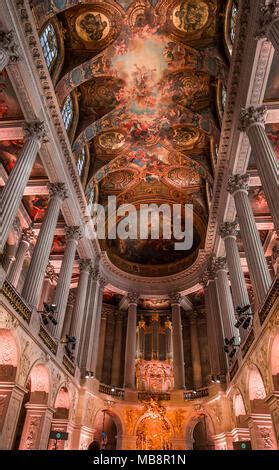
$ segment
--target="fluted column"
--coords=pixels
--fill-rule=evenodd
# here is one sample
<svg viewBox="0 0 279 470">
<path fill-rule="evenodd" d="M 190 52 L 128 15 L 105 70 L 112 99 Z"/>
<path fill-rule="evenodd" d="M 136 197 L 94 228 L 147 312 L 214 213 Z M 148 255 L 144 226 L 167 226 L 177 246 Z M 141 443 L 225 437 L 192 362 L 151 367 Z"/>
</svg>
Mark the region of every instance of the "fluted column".
<svg viewBox="0 0 279 470">
<path fill-rule="evenodd" d="M 91 365 L 89 369 L 96 374 L 96 372 L 98 357 L 99 340 L 100 332 L 101 318 L 103 298 L 103 293 L 104 287 L 107 281 L 98 274 L 98 282 L 99 286 L 98 291 L 98 295 L 96 299 L 96 310 L 94 326 L 93 335 L 92 348 L 90 358 L 90 363 Z"/>
<path fill-rule="evenodd" d="M 22 232 L 21 225 L 18 216 L 14 219 L 12 226 L 12 232 L 13 230 L 15 236 L 12 244 L 9 244 L 7 239 L 7 241 L 2 258 L 2 266 L 8 277 L 12 265 L 15 260 L 16 251 L 17 251 L 20 238 L 21 238 Z"/>
<path fill-rule="evenodd" d="M 181 310 L 180 305 L 182 298 L 179 293 L 175 293 L 170 296 L 172 315 L 172 325 L 173 347 L 173 361 L 174 375 L 175 389 L 185 389 L 185 380 L 184 359 L 183 338 L 182 333 Z"/>
<path fill-rule="evenodd" d="M 31 227 L 25 228 L 22 231 L 22 235 L 17 251 L 15 260 L 11 267 L 8 275 L 8 279 L 11 284 L 16 288 L 19 280 L 23 265 L 26 255 L 30 246 L 31 241 L 35 239 L 35 235 Z"/>
<path fill-rule="evenodd" d="M 258 108 L 252 107 L 242 110 L 240 121 L 240 129 L 246 132 L 250 142 L 252 151 L 266 198 L 270 209 L 274 224 L 278 234 L 279 234 L 279 205 L 278 203 L 279 197 L 278 174 L 279 168 L 275 153 L 269 139 L 268 139 L 265 128 L 265 120 L 266 108 L 262 106 Z"/>
<path fill-rule="evenodd" d="M 236 241 L 237 233 L 237 222 L 226 222 L 221 225 L 220 234 L 225 243 L 226 256 L 230 277 L 231 282 L 232 294 L 235 310 L 238 307 L 244 307 L 250 303 L 247 289 L 243 272 L 242 268 L 238 249 Z"/>
<path fill-rule="evenodd" d="M 71 226 L 69 227 L 65 227 L 66 239 L 66 246 L 58 279 L 57 287 L 55 293 L 54 300 L 54 304 L 56 304 L 56 311 L 54 316 L 58 323 L 57 325 L 52 325 L 51 328 L 52 335 L 60 340 L 65 315 L 71 280 L 73 267 L 77 245 L 79 240 L 82 236 L 80 227 L 76 226 Z"/>
<path fill-rule="evenodd" d="M 72 317 L 75 300 L 75 296 L 74 291 L 71 291 L 70 289 L 69 295 L 67 301 L 66 311 L 64 320 L 63 324 L 62 333 L 62 338 L 63 338 L 70 333 L 70 328 Z"/>
<path fill-rule="evenodd" d="M 153 314 L 152 315 L 152 359 L 157 360 L 159 359 L 159 314 L 157 313 Z"/>
<path fill-rule="evenodd" d="M 36 307 L 40 298 L 44 275 L 48 261 L 59 214 L 63 202 L 66 197 L 65 183 L 50 183 L 48 186 L 50 195 L 48 207 L 37 240 L 33 253 L 26 279 L 23 287 L 22 294 L 27 302 L 34 307 Z"/>
<path fill-rule="evenodd" d="M 0 31 L 0 73 L 11 63 L 16 63 L 19 59 L 19 52 L 17 43 L 16 43 L 13 31 L 5 32 Z"/>
<path fill-rule="evenodd" d="M 264 253 L 260 238 L 248 197 L 248 187 L 249 175 L 235 175 L 230 178 L 228 186 L 228 190 L 234 197 L 234 198 L 241 235 L 247 260 L 248 267 L 255 293 L 259 303 L 261 303 L 265 298 L 271 284 L 271 279 Z"/>
<path fill-rule="evenodd" d="M 101 381 L 102 381 L 103 371 L 104 353 L 105 343 L 106 333 L 107 323 L 108 313 L 105 307 L 103 306 L 101 317 L 100 329 L 99 338 L 98 357 L 97 358 L 96 377 Z"/>
<path fill-rule="evenodd" d="M 123 313 L 121 310 L 116 313 L 116 322 L 114 342 L 113 351 L 112 363 L 111 376 L 111 384 L 117 386 L 117 387 L 121 386 L 120 382 L 121 360 L 122 343 L 123 321 Z"/>
<path fill-rule="evenodd" d="M 166 342 L 166 360 L 170 361 L 173 357 L 172 356 L 172 324 L 168 316 L 167 319 L 165 322 L 165 326 Z"/>
<path fill-rule="evenodd" d="M 140 359 L 144 358 L 144 349 L 145 333 L 145 329 L 146 325 L 142 315 L 141 319 L 138 324 L 138 358 Z"/>
<path fill-rule="evenodd" d="M 44 302 L 49 303 L 53 300 L 53 292 L 57 283 L 58 276 L 56 274 L 54 266 L 49 262 L 46 267 L 42 290 L 40 300 L 38 304 L 38 311 L 42 311 L 44 307 L 44 305 L 43 307 Z"/>
<path fill-rule="evenodd" d="M 256 38 L 262 38 L 266 37 L 272 44 L 274 48 L 277 55 L 279 55 L 279 7 L 275 0 L 275 2 L 262 6 L 260 11 L 259 26 L 259 30 Z"/>
<path fill-rule="evenodd" d="M 70 335 L 76 337 L 76 345 L 75 350 L 77 355 L 80 340 L 82 323 L 83 322 L 84 314 L 87 289 L 89 274 L 91 266 L 91 261 L 86 259 L 79 260 L 80 273 L 73 312 L 70 331 Z"/>
<path fill-rule="evenodd" d="M 193 381 L 195 388 L 202 388 L 202 372 L 200 352 L 198 335 L 197 320 L 197 312 L 192 312 L 190 316 L 190 326 L 191 348 L 191 353 L 193 372 Z"/>
<path fill-rule="evenodd" d="M 234 326 L 236 319 L 233 306 L 232 297 L 227 274 L 227 269 L 226 258 L 222 257 L 218 257 L 220 258 L 215 258 L 213 263 L 216 276 L 217 289 L 222 320 L 223 330 L 224 337 L 230 339 L 234 336 L 239 339 L 239 331 Z"/>
<path fill-rule="evenodd" d="M 128 293 L 128 300 L 129 304 L 128 311 L 127 328 L 126 339 L 125 360 L 124 381 L 125 387 L 133 389 L 135 388 L 135 371 L 136 349 L 136 338 L 137 316 L 137 311 L 138 295 L 135 293 Z"/>
<path fill-rule="evenodd" d="M 2 225 L 2 230 L 0 246 L 0 252 L 3 251 L 8 235 L 10 231 L 24 193 L 25 188 L 27 183 L 33 166 L 42 141 L 45 137 L 46 132 L 43 123 L 39 122 L 35 122 L 26 125 L 25 130 L 25 144 L 10 174 L 6 184 L 0 194 L 0 205 L 2 209 L 1 219 Z"/>
</svg>

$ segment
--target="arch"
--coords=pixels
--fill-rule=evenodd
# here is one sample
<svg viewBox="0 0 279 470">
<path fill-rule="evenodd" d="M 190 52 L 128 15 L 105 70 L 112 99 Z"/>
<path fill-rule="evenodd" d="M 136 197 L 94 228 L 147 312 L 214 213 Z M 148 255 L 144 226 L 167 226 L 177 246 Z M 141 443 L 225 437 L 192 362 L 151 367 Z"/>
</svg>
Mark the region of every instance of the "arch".
<svg viewBox="0 0 279 470">
<path fill-rule="evenodd" d="M 186 448 L 189 450 L 193 449 L 195 444 L 195 438 L 194 433 L 195 429 L 199 424 L 199 423 L 204 421 L 206 423 L 205 428 L 206 432 L 208 432 L 208 437 L 215 436 L 215 428 L 212 417 L 210 416 L 208 412 L 204 411 L 203 412 L 192 416 L 190 420 L 186 425 L 185 434 Z M 208 439 L 208 443 L 203 443 L 205 446 L 204 450 L 214 449 L 214 444 L 212 439 Z M 196 445 L 197 447 L 197 442 Z"/>
<path fill-rule="evenodd" d="M 235 414 L 236 417 L 242 416 L 246 415 L 246 411 L 243 398 L 241 392 L 239 391 L 234 395 L 233 400 L 233 407 Z"/>
<path fill-rule="evenodd" d="M 279 390 L 279 333 L 277 333 L 272 342 L 270 353 L 270 363 L 272 379 L 272 383 L 275 390 Z"/>
<path fill-rule="evenodd" d="M 49 404 L 49 400 L 51 395 L 51 386 L 50 375 L 49 370 L 46 365 L 39 361 L 36 361 L 31 368 L 27 377 L 25 387 L 30 389 L 30 402 L 35 403 L 40 403 Z"/>
<path fill-rule="evenodd" d="M 230 60 L 232 53 L 232 51 L 235 39 L 237 24 L 237 19 L 239 12 L 238 4 L 236 0 L 229 0 L 226 7 L 225 12 L 224 35 L 224 41 L 227 54 Z"/>
<path fill-rule="evenodd" d="M 133 434 L 136 435 L 136 442 L 138 450 L 165 450 L 170 449 L 172 440 L 174 438 L 175 434 L 173 426 L 170 420 L 164 415 L 162 417 L 158 414 L 157 418 L 152 416 L 153 410 L 150 416 L 150 412 L 144 413 L 137 421 L 134 428 Z M 148 435 L 145 433 L 144 424 L 145 420 L 147 423 L 145 426 L 148 430 Z"/>
<path fill-rule="evenodd" d="M 55 402 L 54 403 L 55 413 L 54 418 L 57 419 L 68 419 L 69 415 L 70 405 L 70 395 L 68 390 L 66 386 L 61 386 L 56 396 Z"/>
<path fill-rule="evenodd" d="M 263 400 L 266 396 L 266 391 L 262 376 L 257 366 L 253 365 L 252 366 L 249 373 L 248 380 L 248 385 L 249 399 L 250 401 L 257 400 Z"/>
<path fill-rule="evenodd" d="M 105 408 L 99 408 L 95 414 L 94 421 L 94 439 L 100 442 L 101 444 L 103 427 L 104 425 L 104 430 L 107 434 L 107 441 L 106 448 L 112 450 L 121 448 L 121 441 L 123 433 L 123 427 L 122 422 L 120 417 L 117 413 L 113 412 L 109 409 Z M 111 421 L 107 420 L 106 416 L 110 417 Z M 116 428 L 113 427 L 112 422 Z M 105 413 L 105 419 L 103 418 Z M 116 434 L 113 433 L 116 432 Z"/>
<path fill-rule="evenodd" d="M 0 328 L 0 381 L 9 382 L 13 382 L 15 381 L 18 365 L 18 352 L 16 340 L 10 330 L 2 328 Z"/>
</svg>

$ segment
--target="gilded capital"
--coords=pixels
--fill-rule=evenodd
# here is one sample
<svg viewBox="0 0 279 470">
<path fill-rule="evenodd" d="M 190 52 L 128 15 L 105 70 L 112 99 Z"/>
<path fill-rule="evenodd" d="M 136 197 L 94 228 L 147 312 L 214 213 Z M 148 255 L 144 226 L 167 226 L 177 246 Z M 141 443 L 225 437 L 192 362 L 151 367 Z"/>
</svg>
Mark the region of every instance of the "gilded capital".
<svg viewBox="0 0 279 470">
<path fill-rule="evenodd" d="M 182 300 L 182 296 L 179 292 L 175 292 L 171 294 L 170 293 L 169 297 L 171 305 L 175 305 L 176 304 L 180 305 Z"/>
<path fill-rule="evenodd" d="M 134 292 L 131 292 L 127 294 L 127 298 L 129 305 L 133 304 L 137 305 L 138 304 L 139 296 L 138 294 Z"/>
<path fill-rule="evenodd" d="M 238 233 L 238 222 L 236 221 L 232 222 L 225 222 L 220 225 L 219 235 L 220 235 L 222 239 L 226 239 L 228 237 L 232 237 L 236 238 Z"/>
<path fill-rule="evenodd" d="M 236 174 L 238 175 L 234 175 L 229 179 L 227 189 L 229 193 L 233 195 L 238 191 L 243 191 L 248 192 L 249 188 L 249 175 L 245 174 L 245 175 Z"/>
<path fill-rule="evenodd" d="M 92 260 L 86 259 L 80 259 L 78 263 L 79 263 L 80 272 L 84 271 L 89 273 L 92 266 L 91 261 Z"/>
<path fill-rule="evenodd" d="M 57 183 L 48 183 L 47 185 L 49 192 L 50 198 L 52 198 L 57 197 L 63 201 L 68 197 L 66 188 L 65 183 L 59 182 L 55 182 Z"/>
<path fill-rule="evenodd" d="M 223 270 L 227 272 L 228 269 L 227 266 L 226 258 L 224 257 L 217 257 L 213 259 L 213 263 L 214 269 L 216 273 L 219 271 Z"/>
<path fill-rule="evenodd" d="M 240 116 L 239 126 L 239 130 L 243 132 L 248 131 L 251 126 L 257 124 L 264 124 L 265 122 L 265 118 L 267 109 L 265 106 L 255 107 L 253 106 L 246 109 L 242 108 Z"/>
</svg>

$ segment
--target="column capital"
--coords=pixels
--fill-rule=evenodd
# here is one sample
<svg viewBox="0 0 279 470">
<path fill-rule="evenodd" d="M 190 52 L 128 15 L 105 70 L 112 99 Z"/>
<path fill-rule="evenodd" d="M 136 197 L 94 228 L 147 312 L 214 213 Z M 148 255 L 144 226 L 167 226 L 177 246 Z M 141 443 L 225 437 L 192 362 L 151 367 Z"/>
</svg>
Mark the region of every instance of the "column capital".
<svg viewBox="0 0 279 470">
<path fill-rule="evenodd" d="M 48 183 L 47 185 L 49 192 L 50 198 L 52 198 L 57 197 L 63 201 L 68 197 L 66 188 L 65 183 L 60 182 L 57 182 L 53 183 Z"/>
<path fill-rule="evenodd" d="M 31 139 L 36 139 L 40 142 L 46 142 L 47 140 L 47 128 L 44 122 L 40 121 L 32 121 L 34 122 L 26 123 L 24 125 L 24 129 L 23 127 L 24 133 L 24 137 L 25 135 L 26 140 Z"/>
<path fill-rule="evenodd" d="M 265 120 L 267 109 L 265 106 L 261 106 L 257 107 L 252 106 L 248 108 L 243 108 L 241 109 L 239 125 L 239 130 L 243 132 L 248 131 L 251 126 L 257 124 L 265 125 Z"/>
<path fill-rule="evenodd" d="M 81 239 L 82 237 L 82 232 L 80 226 L 66 226 L 65 228 L 66 240 L 68 241 L 72 240 L 77 241 Z"/>
<path fill-rule="evenodd" d="M 237 192 L 239 191 L 243 191 L 248 193 L 249 187 L 249 175 L 245 174 L 243 175 L 237 174 L 230 177 L 227 188 L 228 192 L 233 195 Z"/>
<path fill-rule="evenodd" d="M 67 301 L 67 305 L 73 306 L 74 305 L 76 296 L 73 291 L 70 290 Z"/>
<path fill-rule="evenodd" d="M 92 266 L 91 261 L 92 260 L 86 259 L 81 259 L 78 261 L 79 265 L 80 272 L 82 272 L 84 271 L 89 273 Z"/>
<path fill-rule="evenodd" d="M 13 229 L 18 237 L 20 237 L 22 232 L 22 230 L 20 222 L 18 215 L 14 220 L 12 225 L 13 227 Z"/>
<path fill-rule="evenodd" d="M 232 222 L 225 222 L 220 225 L 219 235 L 220 235 L 222 239 L 227 239 L 225 238 L 231 237 L 236 238 L 238 233 L 238 222 L 236 221 Z"/>
<path fill-rule="evenodd" d="M 133 292 L 129 292 L 127 295 L 128 306 L 129 305 L 134 305 L 132 304 L 137 305 L 138 303 L 139 297 L 138 293 Z"/>
<path fill-rule="evenodd" d="M 259 39 L 266 38 L 268 34 L 268 31 L 270 27 L 275 21 L 279 21 L 279 7 L 276 3 L 276 0 L 275 1 L 275 2 L 268 4 L 270 5 L 265 5 L 261 7 L 260 12 L 258 23 L 259 28 L 257 33 L 256 35 L 256 39 Z"/>
<path fill-rule="evenodd" d="M 56 273 L 55 274 L 55 269 L 53 265 L 49 262 L 47 265 L 45 273 L 45 278 L 50 280 L 51 281 L 57 281 L 58 277 Z"/>
<path fill-rule="evenodd" d="M 0 34 L 0 63 L 4 63 L 7 62 L 7 64 L 11 63 L 15 63 L 19 61 L 20 59 L 20 50 L 18 44 L 15 39 L 15 35 L 14 31 L 5 32 L 1 31 Z"/>
<path fill-rule="evenodd" d="M 215 259 L 214 257 L 213 263 L 214 269 L 216 273 L 219 271 L 228 271 L 226 259 L 225 257 L 216 257 Z"/>
<path fill-rule="evenodd" d="M 174 305 L 180 305 L 182 301 L 182 295 L 178 292 L 174 292 L 169 295 L 170 303 L 171 301 L 171 306 Z"/>
<path fill-rule="evenodd" d="M 28 226 L 30 227 L 24 228 L 23 227 L 22 234 L 22 240 L 29 243 L 36 238 L 35 234 L 32 228 L 32 225 Z"/>
<path fill-rule="evenodd" d="M 98 281 L 100 285 L 101 288 L 104 288 L 107 283 L 107 280 L 99 274 L 98 277 Z"/>
<path fill-rule="evenodd" d="M 199 315 L 197 311 L 191 311 L 190 314 L 190 322 L 194 322 L 192 323 L 196 322 L 197 319 Z"/>
</svg>

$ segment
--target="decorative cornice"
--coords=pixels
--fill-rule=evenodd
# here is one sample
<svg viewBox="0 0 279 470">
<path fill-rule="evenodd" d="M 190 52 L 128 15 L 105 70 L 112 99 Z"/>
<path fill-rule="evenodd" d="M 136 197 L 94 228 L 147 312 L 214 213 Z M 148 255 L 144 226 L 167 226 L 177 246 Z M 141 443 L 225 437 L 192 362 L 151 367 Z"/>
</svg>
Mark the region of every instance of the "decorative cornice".
<svg viewBox="0 0 279 470">
<path fill-rule="evenodd" d="M 243 191 L 248 192 L 249 188 L 249 175 L 247 174 L 243 175 L 237 174 L 238 175 L 234 175 L 229 179 L 227 189 L 229 193 L 233 195 L 238 191 Z"/>
<path fill-rule="evenodd" d="M 44 122 L 38 121 L 34 121 L 29 123 L 25 123 L 23 127 L 24 136 L 26 140 L 32 139 L 36 139 L 40 142 L 47 142 L 48 140 L 47 135 L 48 131 L 47 127 Z"/>
<path fill-rule="evenodd" d="M 20 49 L 16 41 L 15 40 L 15 33 L 12 31 L 6 32 L 0 31 L 0 63 L 2 64 L 6 63 L 8 64 L 13 63 L 11 64 L 18 62 L 20 59 Z"/>
<path fill-rule="evenodd" d="M 267 109 L 265 106 L 261 106 L 257 107 L 252 106 L 248 108 L 242 108 L 241 111 L 239 124 L 239 128 L 238 129 L 243 132 L 248 131 L 250 127 L 257 124 L 264 125 L 267 111 Z"/>
<path fill-rule="evenodd" d="M 69 226 L 65 227 L 65 232 L 67 241 L 72 240 L 78 241 L 79 240 L 82 238 L 82 232 L 80 226 Z"/>
<path fill-rule="evenodd" d="M 229 237 L 233 237 L 236 238 L 238 233 L 238 222 L 236 221 L 232 222 L 226 222 L 222 223 L 220 227 L 219 234 L 223 240 Z"/>
<path fill-rule="evenodd" d="M 174 292 L 170 294 L 169 297 L 171 305 L 176 305 L 176 304 L 180 305 L 182 301 L 182 295 L 178 292 Z"/>
<path fill-rule="evenodd" d="M 50 198 L 52 198 L 57 197 L 63 201 L 68 197 L 65 183 L 60 182 L 56 182 L 54 183 L 48 183 L 47 185 L 49 192 Z"/>
</svg>

